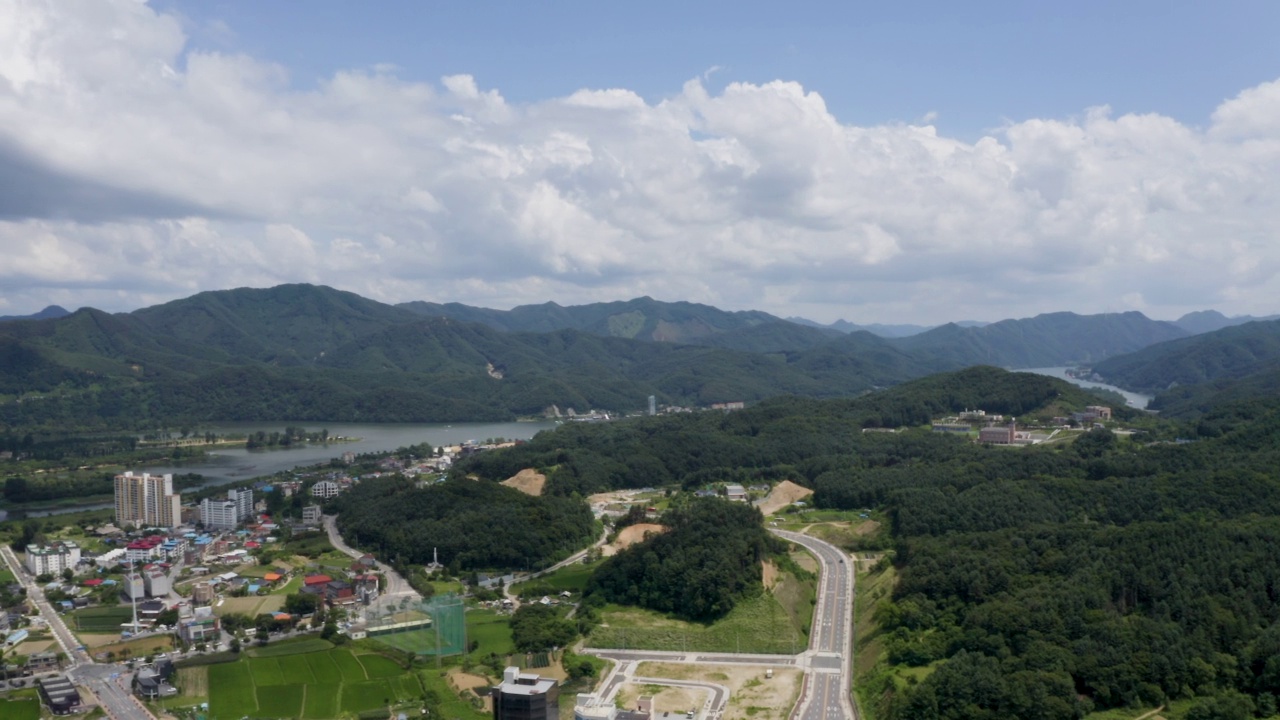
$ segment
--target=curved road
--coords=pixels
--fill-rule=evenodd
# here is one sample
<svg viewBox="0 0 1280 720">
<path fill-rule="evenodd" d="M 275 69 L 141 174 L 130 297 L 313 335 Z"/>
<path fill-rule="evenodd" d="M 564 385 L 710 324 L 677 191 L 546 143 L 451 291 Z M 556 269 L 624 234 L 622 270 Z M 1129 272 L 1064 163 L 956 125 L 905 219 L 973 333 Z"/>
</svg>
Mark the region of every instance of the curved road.
<svg viewBox="0 0 1280 720">
<path fill-rule="evenodd" d="M 811 551 L 822 565 L 817 600 L 810 633 L 809 664 L 810 672 L 806 674 L 799 702 L 791 717 L 796 720 L 839 720 L 859 717 L 850 695 L 852 684 L 852 607 L 854 584 L 851 563 L 843 551 L 819 539 L 797 533 L 773 529 L 775 535 L 800 545 Z"/>
<path fill-rule="evenodd" d="M 414 601 L 421 601 L 422 597 L 410 584 L 391 567 L 375 559 L 375 569 L 384 574 L 387 584 L 385 592 L 381 593 L 378 600 L 393 600 L 404 596 Z M 336 527 L 336 516 L 326 515 L 323 519 L 323 526 L 331 543 L 335 548 L 354 559 L 361 559 L 366 553 L 349 546 L 344 542 Z"/>
</svg>

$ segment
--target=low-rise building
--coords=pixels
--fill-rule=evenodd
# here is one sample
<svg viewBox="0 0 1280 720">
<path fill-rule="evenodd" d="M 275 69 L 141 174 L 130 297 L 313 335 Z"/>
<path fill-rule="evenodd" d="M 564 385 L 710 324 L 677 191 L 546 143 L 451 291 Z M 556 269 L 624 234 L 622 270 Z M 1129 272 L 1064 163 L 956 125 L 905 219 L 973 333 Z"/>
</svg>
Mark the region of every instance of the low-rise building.
<svg viewBox="0 0 1280 720">
<path fill-rule="evenodd" d="M 741 484 L 727 484 L 725 487 L 727 498 L 732 501 L 743 502 L 747 502 L 747 491 Z"/>
<path fill-rule="evenodd" d="M 168 595 L 171 589 L 171 583 L 167 574 L 160 568 L 145 569 L 143 575 L 146 594 L 151 597 L 162 597 Z"/>
<path fill-rule="evenodd" d="M 994 426 L 983 428 L 979 431 L 979 442 L 991 444 L 1013 444 L 1016 436 L 1016 426 L 1012 423 L 1007 426 Z"/>
<path fill-rule="evenodd" d="M 194 617 L 179 621 L 178 630 L 179 636 L 185 641 L 192 644 L 203 642 L 217 641 L 220 636 L 220 622 L 218 617 L 212 613 L 212 609 L 208 607 L 196 608 Z"/>
<path fill-rule="evenodd" d="M 56 715 L 65 715 L 70 714 L 81 705 L 82 700 L 75 686 L 63 675 L 56 675 L 39 679 L 38 684 L 43 701 L 52 713 Z"/>
<path fill-rule="evenodd" d="M 317 525 L 321 523 L 322 519 L 322 511 L 320 505 L 312 504 L 304 507 L 302 511 L 302 522 L 306 525 Z"/>
<path fill-rule="evenodd" d="M 556 680 L 532 674 L 519 673 L 519 667 L 507 667 L 504 671 L 503 682 L 492 691 L 494 720 L 556 720 L 559 716 L 559 688 Z"/>
<path fill-rule="evenodd" d="M 325 499 L 336 497 L 341 491 L 341 487 L 338 483 L 328 480 L 324 480 L 316 483 L 312 486 L 310 491 L 312 496 Z"/>
<path fill-rule="evenodd" d="M 26 564 L 29 571 L 35 575 L 46 574 L 60 574 L 66 569 L 74 569 L 81 559 L 81 551 L 78 545 L 71 541 L 57 541 L 44 545 L 28 545 L 26 549 Z"/>
<path fill-rule="evenodd" d="M 192 599 L 194 603 L 207 605 L 213 601 L 214 593 L 212 586 L 206 582 L 194 584 L 192 592 Z"/>
</svg>

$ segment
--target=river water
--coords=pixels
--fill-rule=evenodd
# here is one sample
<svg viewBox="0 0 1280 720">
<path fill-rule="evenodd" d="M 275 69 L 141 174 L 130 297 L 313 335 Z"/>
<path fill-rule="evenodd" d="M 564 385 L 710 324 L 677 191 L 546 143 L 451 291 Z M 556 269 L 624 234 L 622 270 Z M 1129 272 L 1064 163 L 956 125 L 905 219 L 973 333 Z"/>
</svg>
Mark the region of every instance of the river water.
<svg viewBox="0 0 1280 720">
<path fill-rule="evenodd" d="M 340 436 L 358 438 L 359 441 L 312 444 L 284 449 L 259 449 L 229 448 L 210 451 L 204 459 L 173 465 L 136 467 L 134 471 L 156 474 L 173 473 L 199 473 L 205 478 L 199 487 L 216 486 L 328 461 L 350 450 L 357 454 L 389 451 L 422 443 L 440 446 L 497 438 L 526 441 L 539 432 L 556 427 L 554 420 L 526 422 L 431 424 L 378 424 L 288 422 L 270 423 L 228 423 L 200 427 L 198 433 L 238 434 L 243 435 L 259 431 L 282 432 L 286 426 L 303 427 L 312 433 L 326 428 L 330 437 Z M 45 510 L 20 512 L 29 518 L 112 507 L 112 503 L 88 503 Z M 4 510 L 0 510 L 0 522 L 8 517 Z"/>
<path fill-rule="evenodd" d="M 1091 388 L 1098 388 L 1113 391 L 1123 396 L 1129 406 L 1140 409 L 1146 408 L 1152 397 L 1128 391 L 1118 387 L 1104 383 L 1078 379 L 1067 375 L 1068 367 L 1048 367 L 1046 368 L 1031 368 L 1021 369 L 1017 371 L 1039 374 L 1062 379 L 1082 387 Z"/>
</svg>

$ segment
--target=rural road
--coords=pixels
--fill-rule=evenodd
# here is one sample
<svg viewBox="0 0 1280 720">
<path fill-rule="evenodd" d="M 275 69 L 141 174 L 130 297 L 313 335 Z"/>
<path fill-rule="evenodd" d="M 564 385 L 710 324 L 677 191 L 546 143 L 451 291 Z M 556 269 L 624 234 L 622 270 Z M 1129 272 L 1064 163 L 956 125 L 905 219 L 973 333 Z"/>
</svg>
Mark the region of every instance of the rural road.
<svg viewBox="0 0 1280 720">
<path fill-rule="evenodd" d="M 852 607 L 854 584 L 851 564 L 843 551 L 824 541 L 803 534 L 773 529 L 772 533 L 784 539 L 803 546 L 814 554 L 822 565 L 817 602 L 810 631 L 809 665 L 798 706 L 791 717 L 797 720 L 839 720 L 860 717 L 849 696 L 852 686 Z"/>
<path fill-rule="evenodd" d="M 387 583 L 386 590 L 380 595 L 379 600 L 406 597 L 414 601 L 422 600 L 421 595 L 401 576 L 393 569 L 375 558 L 375 568 L 385 576 Z M 336 527 L 336 516 L 326 515 L 323 519 L 323 526 L 331 543 L 335 548 L 354 559 L 362 558 L 366 553 L 348 546 L 343 540 Z"/>
</svg>

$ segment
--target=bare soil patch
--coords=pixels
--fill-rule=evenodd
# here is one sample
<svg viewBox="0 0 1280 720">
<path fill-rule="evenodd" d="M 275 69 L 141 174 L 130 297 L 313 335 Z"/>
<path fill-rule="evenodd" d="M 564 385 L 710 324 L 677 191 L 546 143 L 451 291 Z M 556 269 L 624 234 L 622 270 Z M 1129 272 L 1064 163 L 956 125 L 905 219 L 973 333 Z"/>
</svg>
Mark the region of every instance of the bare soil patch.
<svg viewBox="0 0 1280 720">
<path fill-rule="evenodd" d="M 14 648 L 14 654 L 22 655 L 26 656 L 47 651 L 52 646 L 55 644 L 53 640 L 37 640 L 35 641 L 26 641 L 21 643 Z"/>
<path fill-rule="evenodd" d="M 700 665 L 669 663 L 645 662 L 637 666 L 636 675 L 711 682 L 727 686 L 731 693 L 723 720 L 785 720 L 798 698 L 802 676 L 801 670 L 794 668 L 774 668 L 774 678 L 765 679 L 765 667 L 732 665 Z"/>
<path fill-rule="evenodd" d="M 819 571 L 819 565 L 816 559 L 806 551 L 795 551 L 790 554 L 792 558 L 802 569 L 815 573 Z"/>
<path fill-rule="evenodd" d="M 862 536 L 874 534 L 881 526 L 881 523 L 874 520 L 869 520 L 857 526 L 854 530 L 855 534 Z"/>
<path fill-rule="evenodd" d="M 602 547 L 603 556 L 610 556 L 630 546 L 643 541 L 647 533 L 661 533 L 667 530 L 665 526 L 652 523 L 640 523 L 628 526 L 619 532 L 614 542 Z"/>
<path fill-rule="evenodd" d="M 759 508 L 763 514 L 770 515 L 775 513 L 795 502 L 813 494 L 813 490 L 801 486 L 789 480 L 785 480 L 774 487 L 766 498 L 760 503 Z"/>
<path fill-rule="evenodd" d="M 447 676 L 448 681 L 453 688 L 458 692 L 462 692 L 488 686 L 491 684 L 486 677 L 463 672 L 458 670 L 454 670 L 449 672 Z"/>
<path fill-rule="evenodd" d="M 766 590 L 772 590 L 777 582 L 778 570 L 772 561 L 764 560 L 762 563 L 762 568 L 763 584 Z"/>
<path fill-rule="evenodd" d="M 651 695 L 653 699 L 653 710 L 657 713 L 664 712 L 683 713 L 690 709 L 700 710 L 708 699 L 709 691 L 696 688 L 653 686 L 637 683 L 627 683 L 620 688 L 618 698 L 624 702 L 623 707 L 633 707 L 637 698 L 643 695 Z"/>
<path fill-rule="evenodd" d="M 531 468 L 527 468 L 520 471 L 514 476 L 502 482 L 503 485 L 514 488 L 529 495 L 538 496 L 542 494 L 547 480 L 546 476 Z"/>
</svg>

